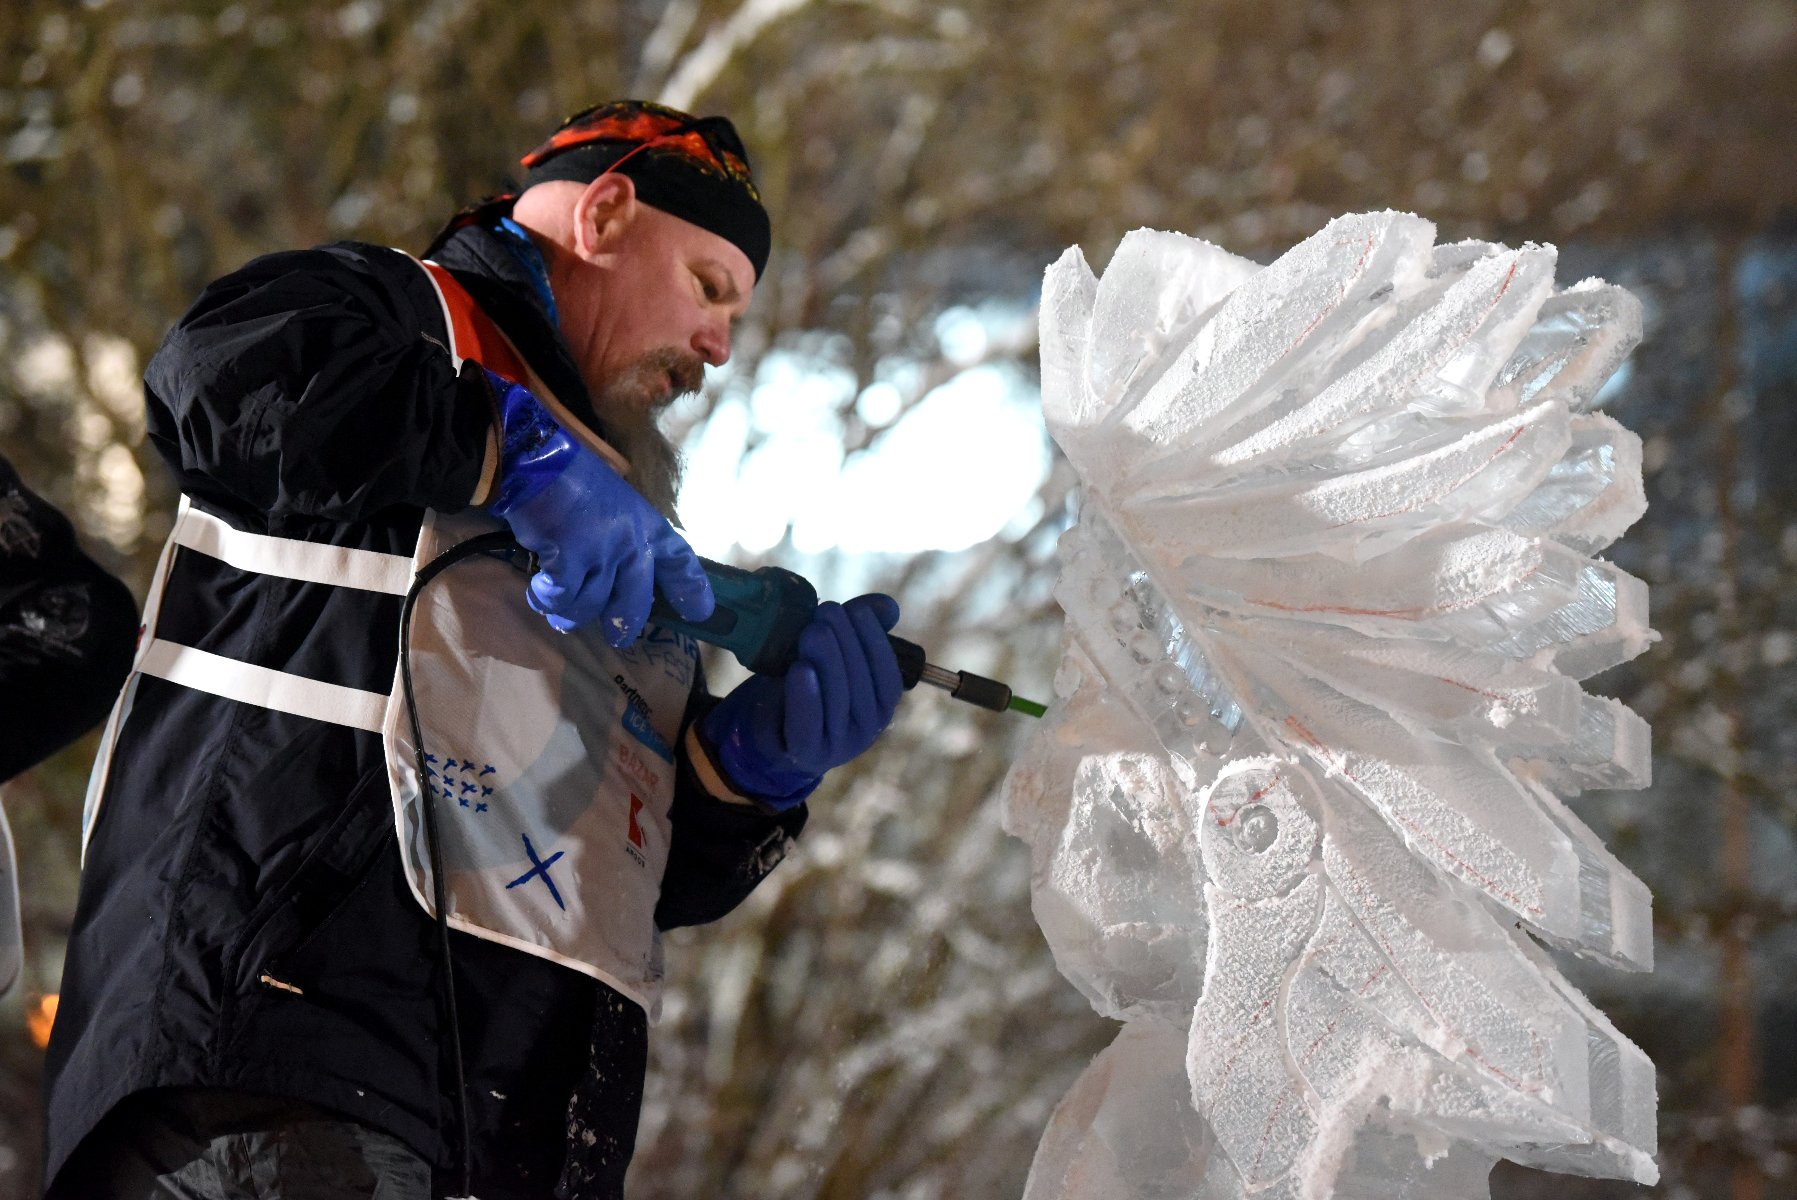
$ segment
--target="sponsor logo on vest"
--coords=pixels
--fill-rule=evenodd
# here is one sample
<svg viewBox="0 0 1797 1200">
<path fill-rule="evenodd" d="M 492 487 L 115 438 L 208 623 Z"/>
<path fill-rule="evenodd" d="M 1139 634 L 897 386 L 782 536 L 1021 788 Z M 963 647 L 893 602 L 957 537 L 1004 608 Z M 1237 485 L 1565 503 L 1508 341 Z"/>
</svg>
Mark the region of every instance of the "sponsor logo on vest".
<svg viewBox="0 0 1797 1200">
<path fill-rule="evenodd" d="M 627 682 L 621 674 L 616 674 L 614 678 L 614 682 L 624 694 L 629 705 L 641 711 L 645 717 L 652 715 L 652 710 L 650 706 L 637 690 Z"/>
<path fill-rule="evenodd" d="M 613 750 L 614 764 L 619 772 L 627 779 L 647 791 L 654 792 L 659 788 L 659 773 L 649 767 L 636 750 L 622 743 L 614 743 Z"/>
<path fill-rule="evenodd" d="M 638 796 L 632 793 L 629 798 L 630 806 L 628 817 L 627 838 L 629 843 L 624 847 L 630 857 L 641 867 L 647 867 L 646 857 L 640 852 L 645 846 L 645 839 L 643 831 L 637 819 L 637 815 L 645 806 Z"/>
<path fill-rule="evenodd" d="M 672 751 L 650 724 L 645 714 L 634 705 L 627 705 L 621 722 L 625 730 L 662 760 L 670 764 L 674 761 Z"/>
</svg>

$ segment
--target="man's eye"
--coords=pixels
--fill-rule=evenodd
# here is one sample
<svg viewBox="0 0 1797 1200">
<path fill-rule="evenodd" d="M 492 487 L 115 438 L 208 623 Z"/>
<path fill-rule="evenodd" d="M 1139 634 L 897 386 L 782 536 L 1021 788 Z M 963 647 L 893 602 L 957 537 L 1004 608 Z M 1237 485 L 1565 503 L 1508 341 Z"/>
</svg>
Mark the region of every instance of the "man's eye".
<svg viewBox="0 0 1797 1200">
<path fill-rule="evenodd" d="M 709 302 L 717 302 L 721 295 L 721 291 L 713 281 L 700 276 L 700 282 L 704 298 Z"/>
</svg>

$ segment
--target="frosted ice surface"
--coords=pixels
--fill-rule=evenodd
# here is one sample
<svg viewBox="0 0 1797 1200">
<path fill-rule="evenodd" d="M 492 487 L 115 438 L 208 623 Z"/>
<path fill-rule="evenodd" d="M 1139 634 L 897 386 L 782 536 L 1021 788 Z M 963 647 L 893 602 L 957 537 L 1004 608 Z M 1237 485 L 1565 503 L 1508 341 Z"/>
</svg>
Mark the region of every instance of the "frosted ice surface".
<svg viewBox="0 0 1797 1200">
<path fill-rule="evenodd" d="M 1123 1031 L 1070 1090 L 1045 1132 L 1027 1187 L 1028 1200 L 1482 1196 L 1495 1159 L 1648 1182 L 1656 1178 L 1653 1066 L 1559 975 L 1537 940 L 1631 970 L 1652 965 L 1649 893 L 1561 802 L 1584 787 L 1641 787 L 1649 776 L 1648 728 L 1622 704 L 1586 693 L 1578 682 L 1650 645 L 1644 585 L 1595 556 L 1642 514 L 1640 440 L 1590 404 L 1641 335 L 1640 305 L 1623 290 L 1593 279 L 1556 291 L 1552 247 L 1434 242 L 1429 222 L 1391 212 L 1343 216 L 1264 269 L 1180 234 L 1137 230 L 1098 278 L 1074 247 L 1047 271 L 1041 317 L 1044 416 L 1084 483 L 1078 523 L 1063 536 L 1057 597 L 1067 617 L 1057 699 L 1006 783 L 1006 827 L 1032 846 L 1034 908 L 1061 969 Z"/>
<path fill-rule="evenodd" d="M 1200 991 L 1207 927 L 1195 863 L 1174 878 L 1192 831 L 1177 777 L 1157 743 L 1094 688 L 1075 689 L 1058 708 L 1056 722 L 1081 733 L 1103 728 L 1106 753 L 1094 754 L 1080 741 L 1066 744 L 1072 757 L 1064 760 L 1050 747 L 1036 765 L 1052 773 L 1072 772 L 1075 786 L 1055 793 L 1068 804 L 1031 837 L 1036 875 L 1052 881 L 1033 895 L 1036 919 L 1047 933 L 1061 971 L 1080 988 L 1097 1011 L 1120 1020 L 1152 1014 L 1183 1023 Z M 1015 822 L 1043 813 L 1014 816 Z"/>
<path fill-rule="evenodd" d="M 1605 415 L 1591 414 L 1572 417 L 1568 452 L 1550 470 L 1546 480 L 1504 516 L 1503 525 L 1524 535 L 1548 536 L 1582 553 L 1595 553 L 1608 545 L 1645 512 L 1646 502 L 1642 487 L 1640 438 Z"/>
</svg>

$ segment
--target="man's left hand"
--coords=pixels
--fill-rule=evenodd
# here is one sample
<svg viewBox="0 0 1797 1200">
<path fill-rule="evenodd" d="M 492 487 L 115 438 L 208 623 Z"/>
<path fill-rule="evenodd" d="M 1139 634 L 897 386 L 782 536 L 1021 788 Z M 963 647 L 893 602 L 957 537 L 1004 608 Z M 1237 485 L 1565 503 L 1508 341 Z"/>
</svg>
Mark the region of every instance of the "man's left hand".
<svg viewBox="0 0 1797 1200">
<path fill-rule="evenodd" d="M 824 602 L 799 637 L 798 656 L 782 678 L 756 674 L 729 694 L 702 719 L 701 731 L 716 750 L 718 769 L 732 786 L 777 811 L 795 807 L 813 791 L 826 771 L 864 753 L 890 723 L 903 690 L 898 663 L 886 633 L 898 624 L 899 606 L 891 597 L 873 592 L 841 604 Z"/>
</svg>

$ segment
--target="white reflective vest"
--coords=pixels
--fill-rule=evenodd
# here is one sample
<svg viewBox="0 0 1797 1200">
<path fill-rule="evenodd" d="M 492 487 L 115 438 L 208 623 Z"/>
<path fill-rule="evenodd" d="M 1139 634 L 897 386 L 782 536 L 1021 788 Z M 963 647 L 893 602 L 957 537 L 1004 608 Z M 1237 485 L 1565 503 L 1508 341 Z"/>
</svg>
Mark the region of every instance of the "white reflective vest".
<svg viewBox="0 0 1797 1200">
<path fill-rule="evenodd" d="M 118 731 L 129 713 L 139 677 L 147 675 L 243 703 L 378 733 L 383 740 L 398 841 L 412 895 L 434 917 L 434 890 L 420 807 L 427 789 L 438 815 L 449 925 L 598 978 L 657 1017 L 662 968 L 660 938 L 653 917 L 668 856 L 677 738 L 699 664 L 694 640 L 652 627 L 626 651 L 613 650 L 594 628 L 559 635 L 525 603 L 526 577 L 506 560 L 476 555 L 450 566 L 424 588 L 415 607 L 407 644 L 425 754 L 422 781 L 399 671 L 385 695 L 242 662 L 154 636 L 163 590 L 178 554 L 206 554 L 243 571 L 404 597 L 417 570 L 460 541 L 504 527 L 479 509 L 450 515 L 427 510 L 412 557 L 275 537 L 239 529 L 183 499 L 150 590 L 134 670 L 105 729 L 88 796 L 83 835 L 93 827 Z M 442 300 L 451 356 L 458 371 L 467 356 L 510 378 L 526 373 L 502 337 L 447 274 L 432 264 L 427 271 Z"/>
</svg>

